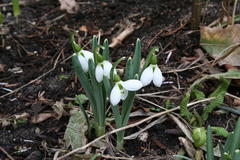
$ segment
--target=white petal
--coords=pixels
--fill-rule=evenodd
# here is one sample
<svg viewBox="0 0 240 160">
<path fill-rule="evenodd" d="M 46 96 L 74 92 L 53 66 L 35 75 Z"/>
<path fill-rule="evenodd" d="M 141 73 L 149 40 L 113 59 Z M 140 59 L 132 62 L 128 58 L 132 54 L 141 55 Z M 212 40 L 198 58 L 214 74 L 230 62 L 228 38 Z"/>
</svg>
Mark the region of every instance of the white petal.
<svg viewBox="0 0 240 160">
<path fill-rule="evenodd" d="M 141 83 L 142 81 L 143 86 L 146 86 L 150 84 L 153 79 L 153 70 L 152 65 L 149 65 L 142 73 L 141 77 L 140 78 Z"/>
<path fill-rule="evenodd" d="M 94 61 L 94 56 L 92 52 L 85 50 L 81 50 L 81 51 L 86 59 L 88 63 L 88 60 L 91 59 Z"/>
<path fill-rule="evenodd" d="M 99 83 L 103 81 L 103 76 L 104 72 L 103 69 L 99 63 L 96 67 L 95 72 L 95 76 L 98 83 L 99 81 Z"/>
<path fill-rule="evenodd" d="M 143 86 L 142 82 L 141 81 L 132 79 L 133 80 L 129 80 L 122 82 L 121 83 L 123 87 L 124 88 L 129 91 L 136 91 L 142 88 Z"/>
<path fill-rule="evenodd" d="M 110 101 L 113 106 L 117 105 L 120 101 L 121 99 L 121 92 L 117 84 L 116 83 L 112 90 L 110 94 Z"/>
<path fill-rule="evenodd" d="M 88 72 L 88 63 L 86 59 L 81 55 L 78 55 L 78 59 L 82 67 L 84 72 Z"/>
<path fill-rule="evenodd" d="M 155 86 L 160 87 L 162 85 L 163 79 L 162 73 L 158 66 L 156 66 L 153 74 L 153 82 Z"/>
<path fill-rule="evenodd" d="M 112 64 L 108 61 L 103 61 L 103 66 L 104 74 L 109 80 L 110 78 L 110 73 L 112 66 Z"/>
<path fill-rule="evenodd" d="M 126 99 L 128 95 L 128 91 L 126 89 L 122 89 L 121 92 L 121 100 L 125 100 Z"/>
</svg>

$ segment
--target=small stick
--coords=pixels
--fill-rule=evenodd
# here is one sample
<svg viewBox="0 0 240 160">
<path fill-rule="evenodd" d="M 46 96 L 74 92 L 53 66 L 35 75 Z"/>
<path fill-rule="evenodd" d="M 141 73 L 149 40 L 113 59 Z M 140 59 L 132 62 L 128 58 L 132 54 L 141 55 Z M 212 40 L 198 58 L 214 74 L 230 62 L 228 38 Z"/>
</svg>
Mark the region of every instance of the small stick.
<svg viewBox="0 0 240 160">
<path fill-rule="evenodd" d="M 8 153 L 5 149 L 0 146 L 0 150 L 11 160 L 16 160 L 9 154 Z"/>
</svg>

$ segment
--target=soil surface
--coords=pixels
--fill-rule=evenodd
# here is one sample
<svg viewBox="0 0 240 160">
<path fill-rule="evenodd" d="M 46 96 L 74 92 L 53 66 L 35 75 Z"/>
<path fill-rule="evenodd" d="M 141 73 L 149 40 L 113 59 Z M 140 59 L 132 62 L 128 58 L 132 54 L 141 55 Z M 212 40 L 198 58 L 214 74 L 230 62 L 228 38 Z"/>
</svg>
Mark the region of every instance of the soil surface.
<svg viewBox="0 0 240 160">
<path fill-rule="evenodd" d="M 72 69 L 71 58 L 73 51 L 69 42 L 69 34 L 73 31 L 79 31 L 75 36 L 79 44 L 87 50 L 91 50 L 91 42 L 92 36 L 101 33 L 101 41 L 106 38 L 110 41 L 130 24 L 135 24 L 134 32 L 127 37 L 123 42 L 116 47 L 110 49 L 112 62 L 124 56 L 133 56 L 135 42 L 138 37 L 141 41 L 143 57 L 146 57 L 151 47 L 156 46 L 160 47 L 158 54 L 160 67 L 165 78 L 164 84 L 159 88 L 152 86 L 143 89 L 138 93 L 148 93 L 162 91 L 168 91 L 159 97 L 144 97 L 150 101 L 162 107 L 167 99 L 172 101 L 172 107 L 178 106 L 185 92 L 190 85 L 203 74 L 209 71 L 203 67 L 197 67 L 192 70 L 185 68 L 200 56 L 196 51 L 199 47 L 199 31 L 190 29 L 189 21 L 191 13 L 192 0 L 113 0 L 109 1 L 95 0 L 79 0 L 80 9 L 77 13 L 73 14 L 60 10 L 58 0 L 21 1 L 21 15 L 17 18 L 13 17 L 11 5 L 1 6 L 3 4 L 9 4 L 10 0 L 2 0 L 0 10 L 6 17 L 1 29 L 0 56 L 0 129 L 0 159 L 6 159 L 7 153 L 17 160 L 26 159 L 33 160 L 52 159 L 58 149 L 65 149 L 63 139 L 64 134 L 69 118 L 69 114 L 64 115 L 59 119 L 52 107 L 57 101 L 66 104 L 74 103 L 74 96 L 84 92 Z M 182 146 L 177 137 L 185 136 L 171 118 L 166 116 L 164 122 L 155 125 L 146 131 L 148 138 L 144 141 L 138 138 L 126 141 L 124 153 L 119 155 L 139 157 L 138 159 L 173 159 L 172 155 L 176 154 Z M 225 127 L 229 130 L 233 129 L 237 116 L 230 114 L 213 113 L 206 125 L 210 124 Z M 201 24 L 209 24 L 220 16 L 220 4 L 216 0 L 209 2 L 208 6 L 204 11 L 204 20 Z M 159 112 L 159 108 L 140 99 L 136 99 L 133 111 L 143 111 L 152 113 Z M 140 129 L 136 127 L 127 131 L 127 135 L 134 133 Z M 129 123 L 133 123 L 144 117 L 132 117 Z M 240 95 L 239 91 L 231 90 L 236 96 Z M 205 83 L 206 87 L 211 88 L 212 84 Z M 205 62 L 198 61 L 195 66 Z M 143 128 L 148 124 L 143 124 L 139 127 Z M 210 60 L 210 57 L 206 56 L 206 60 Z M 218 70 L 225 70 L 217 66 Z M 112 153 L 105 151 L 107 155 Z M 67 112 L 71 109 L 66 107 Z"/>
</svg>

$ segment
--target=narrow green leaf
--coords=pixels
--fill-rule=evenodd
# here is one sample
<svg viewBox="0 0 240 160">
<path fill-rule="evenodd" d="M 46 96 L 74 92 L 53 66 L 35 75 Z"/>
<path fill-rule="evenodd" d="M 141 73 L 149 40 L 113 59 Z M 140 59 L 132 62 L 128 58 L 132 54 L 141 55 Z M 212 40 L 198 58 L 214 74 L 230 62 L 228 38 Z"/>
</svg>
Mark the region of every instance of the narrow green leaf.
<svg viewBox="0 0 240 160">
<path fill-rule="evenodd" d="M 124 57 L 123 57 L 119 59 L 114 63 L 110 72 L 110 79 L 113 83 L 114 81 L 114 69 L 116 69 L 117 65 L 126 58 Z"/>
<path fill-rule="evenodd" d="M 105 39 L 104 42 L 103 47 L 104 45 L 103 54 L 104 59 L 109 61 L 109 44 L 107 39 Z"/>
<path fill-rule="evenodd" d="M 140 39 L 137 39 L 135 49 L 133 60 L 133 76 L 129 78 L 133 78 L 135 74 L 139 74 L 140 67 L 141 57 L 141 43 Z"/>
<path fill-rule="evenodd" d="M 20 7 L 19 0 L 12 0 L 13 8 L 13 13 L 15 17 L 19 16 L 21 13 Z"/>
<path fill-rule="evenodd" d="M 236 149 L 240 149 L 240 117 L 237 122 L 236 127 L 234 130 L 233 134 L 233 138 L 229 149 L 230 156 L 231 155 L 232 157 Z"/>
<path fill-rule="evenodd" d="M 95 108 L 96 108 L 95 105 L 96 107 L 96 103 L 93 93 L 94 93 L 88 78 L 84 72 L 78 59 L 78 57 L 76 53 L 74 55 L 73 53 L 72 60 L 74 68 L 75 71 L 83 88 L 86 93 L 87 97 L 89 97 L 89 100 L 93 109 L 93 112 L 96 116 L 97 114 L 97 112 Z M 93 117 L 97 119 L 98 119 L 97 115 L 96 117 Z"/>
<path fill-rule="evenodd" d="M 0 24 L 2 24 L 4 20 L 4 14 L 3 16 L 2 12 L 0 12 Z"/>
<path fill-rule="evenodd" d="M 212 132 L 211 127 L 208 127 L 207 130 L 207 147 L 206 145 L 207 152 L 207 156 L 206 160 L 214 160 L 214 153 L 213 149 L 212 136 Z"/>
<path fill-rule="evenodd" d="M 71 33 L 70 36 L 70 41 L 73 49 L 75 53 L 78 53 L 81 49 L 80 45 L 77 44 L 74 37 L 74 33 Z"/>
<path fill-rule="evenodd" d="M 111 105 L 112 110 L 116 125 L 116 128 L 118 128 L 122 127 L 122 118 L 119 111 L 119 106 L 117 105 L 113 106 Z"/>
<path fill-rule="evenodd" d="M 98 121 L 99 125 L 104 126 L 105 124 L 105 109 L 103 97 L 102 83 L 98 83 L 95 78 L 95 67 L 93 62 L 90 58 L 89 63 L 89 73 L 90 77 L 93 90 L 94 97 L 96 102 L 96 106 L 95 107 L 97 111 L 98 115 Z"/>
<path fill-rule="evenodd" d="M 240 160 L 240 150 L 238 149 L 236 150 L 235 151 L 233 157 L 233 159 L 231 160 Z"/>
<path fill-rule="evenodd" d="M 97 58 L 96 54 L 97 54 L 98 43 L 97 36 L 94 35 L 92 41 L 92 53 L 94 53 L 94 61 L 97 62 Z"/>
<path fill-rule="evenodd" d="M 109 98 L 110 96 L 110 92 L 112 88 L 108 78 L 105 76 L 103 78 L 103 82 L 106 94 L 107 95 L 105 96 Z"/>
<path fill-rule="evenodd" d="M 129 57 L 127 61 L 124 75 L 124 80 L 129 80 L 131 76 L 132 78 L 133 76 L 133 69 L 132 64 L 133 66 L 131 57 Z"/>
</svg>

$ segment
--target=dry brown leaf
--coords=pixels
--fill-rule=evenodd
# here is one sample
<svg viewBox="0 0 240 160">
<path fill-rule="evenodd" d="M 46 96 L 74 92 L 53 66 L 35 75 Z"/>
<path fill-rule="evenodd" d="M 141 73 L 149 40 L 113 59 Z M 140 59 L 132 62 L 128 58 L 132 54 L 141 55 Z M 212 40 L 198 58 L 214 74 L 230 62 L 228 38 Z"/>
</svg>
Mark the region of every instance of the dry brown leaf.
<svg viewBox="0 0 240 160">
<path fill-rule="evenodd" d="M 191 142 L 191 141 L 188 140 L 188 139 L 181 137 L 178 138 L 181 143 L 184 147 L 189 156 L 193 159 L 195 159 L 195 155 L 196 151 L 194 147 Z"/>
<path fill-rule="evenodd" d="M 31 118 L 31 122 L 35 124 L 38 123 L 40 123 L 50 118 L 54 117 L 55 119 L 56 115 L 55 113 L 41 113 L 39 114 L 38 114 L 34 116 Z"/>
<path fill-rule="evenodd" d="M 57 115 L 57 117 L 55 118 L 60 119 L 63 115 L 67 115 L 67 113 L 64 109 L 65 104 L 64 104 L 62 100 L 61 101 L 57 101 L 52 107 L 54 111 Z"/>
<path fill-rule="evenodd" d="M 79 7 L 76 1 L 74 0 L 59 0 L 60 4 L 61 4 L 60 8 L 61 10 L 65 10 L 69 13 L 71 14 L 76 13 L 79 9 Z"/>
<path fill-rule="evenodd" d="M 202 27 L 200 31 L 201 35 L 201 44 L 203 47 L 220 65 L 229 64 L 233 66 L 240 66 L 240 24 L 234 24 L 236 25 L 232 25 L 225 28 L 219 27 L 212 27 L 214 28 L 206 27 Z"/>
</svg>

